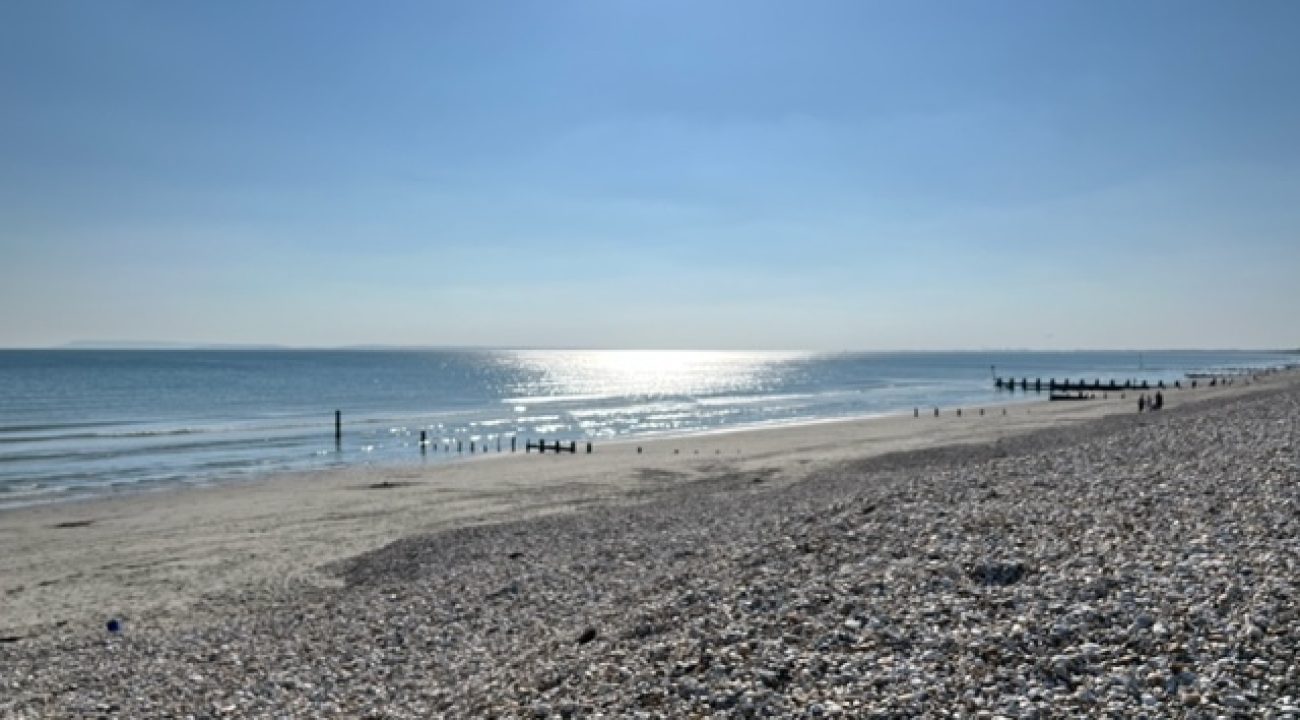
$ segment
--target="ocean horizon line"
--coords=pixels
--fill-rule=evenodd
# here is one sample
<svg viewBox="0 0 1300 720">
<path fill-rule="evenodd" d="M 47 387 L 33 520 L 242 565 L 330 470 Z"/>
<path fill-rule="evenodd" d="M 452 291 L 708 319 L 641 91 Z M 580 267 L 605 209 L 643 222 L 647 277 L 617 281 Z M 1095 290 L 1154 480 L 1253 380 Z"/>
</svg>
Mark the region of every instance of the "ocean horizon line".
<svg viewBox="0 0 1300 720">
<path fill-rule="evenodd" d="M 547 351 L 570 352 L 690 352 L 713 353 L 800 353 L 825 355 L 908 354 L 1052 353 L 1105 353 L 1244 352 L 1300 354 L 1300 347 L 1147 347 L 990 347 L 910 348 L 845 348 L 841 349 L 779 348 L 664 347 L 535 345 L 411 344 L 296 345 L 271 343 L 228 343 L 145 341 L 75 341 L 53 345 L 0 346 L 0 351 L 183 351 L 389 352 L 420 351 Z"/>
</svg>

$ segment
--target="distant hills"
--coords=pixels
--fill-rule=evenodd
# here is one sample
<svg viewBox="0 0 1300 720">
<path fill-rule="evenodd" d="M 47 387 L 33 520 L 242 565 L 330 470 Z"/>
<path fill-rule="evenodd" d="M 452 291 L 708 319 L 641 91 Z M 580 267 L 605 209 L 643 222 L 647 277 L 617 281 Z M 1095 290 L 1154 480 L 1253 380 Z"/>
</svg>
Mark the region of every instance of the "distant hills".
<svg viewBox="0 0 1300 720">
<path fill-rule="evenodd" d="M 277 350 L 288 349 L 284 346 L 271 344 L 231 344 L 209 343 L 192 343 L 137 341 L 106 341 L 84 340 L 71 342 L 60 346 L 60 349 L 95 350 Z"/>
</svg>

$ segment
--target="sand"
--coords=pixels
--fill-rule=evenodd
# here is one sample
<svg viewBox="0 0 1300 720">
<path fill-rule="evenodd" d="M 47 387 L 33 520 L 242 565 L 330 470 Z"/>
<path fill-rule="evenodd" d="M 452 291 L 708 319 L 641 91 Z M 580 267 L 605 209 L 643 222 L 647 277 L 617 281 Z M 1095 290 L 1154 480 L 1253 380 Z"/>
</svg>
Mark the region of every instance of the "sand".
<svg viewBox="0 0 1300 720">
<path fill-rule="evenodd" d="M 548 514 L 577 512 L 594 504 L 636 503 L 670 488 L 701 479 L 740 475 L 775 486 L 787 485 L 838 463 L 897 451 L 986 442 L 1043 428 L 1084 422 L 1109 415 L 1135 413 L 1135 393 L 1126 398 L 1080 402 L 1038 402 L 965 410 L 960 418 L 949 408 L 939 417 L 905 415 L 632 442 L 598 444 L 591 455 L 493 454 L 455 463 L 433 462 L 395 467 L 356 467 L 336 471 L 281 475 L 254 481 L 126 495 L 0 511 L 0 636 L 34 636 L 58 627 L 101 627 L 106 618 L 128 618 L 134 623 L 165 623 L 220 606 L 221 597 L 236 590 L 306 583 L 329 587 L 341 581 L 321 567 L 414 535 Z M 1255 384 L 1165 392 L 1167 407 L 1296 382 L 1294 373 L 1270 376 Z"/>
</svg>

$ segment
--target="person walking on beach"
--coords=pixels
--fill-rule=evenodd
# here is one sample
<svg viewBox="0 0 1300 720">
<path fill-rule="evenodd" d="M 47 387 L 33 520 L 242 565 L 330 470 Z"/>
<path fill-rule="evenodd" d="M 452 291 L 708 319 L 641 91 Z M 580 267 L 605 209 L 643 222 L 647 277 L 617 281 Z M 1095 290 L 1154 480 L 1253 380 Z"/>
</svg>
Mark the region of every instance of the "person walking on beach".
<svg viewBox="0 0 1300 720">
<path fill-rule="evenodd" d="M 1157 391 L 1154 398 L 1152 408 L 1154 410 L 1158 410 L 1162 409 L 1163 405 L 1163 397 L 1161 392 Z"/>
<path fill-rule="evenodd" d="M 1139 414 L 1145 410 L 1146 402 L 1146 398 L 1145 394 L 1139 395 L 1138 404 L 1138 408 Z"/>
</svg>

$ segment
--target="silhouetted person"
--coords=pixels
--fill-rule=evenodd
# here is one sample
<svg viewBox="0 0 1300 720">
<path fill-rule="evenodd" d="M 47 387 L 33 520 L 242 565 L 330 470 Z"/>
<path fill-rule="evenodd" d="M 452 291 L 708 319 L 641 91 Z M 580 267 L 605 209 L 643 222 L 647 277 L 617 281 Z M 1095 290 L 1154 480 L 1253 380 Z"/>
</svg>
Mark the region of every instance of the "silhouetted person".
<svg viewBox="0 0 1300 720">
<path fill-rule="evenodd" d="M 1161 393 L 1157 391 L 1154 398 L 1154 402 L 1153 409 L 1158 410 L 1162 409 L 1163 405 L 1163 397 Z"/>
<path fill-rule="evenodd" d="M 1144 394 L 1139 397 L 1138 402 L 1138 409 L 1139 413 L 1144 412 L 1146 405 L 1146 397 Z"/>
</svg>

